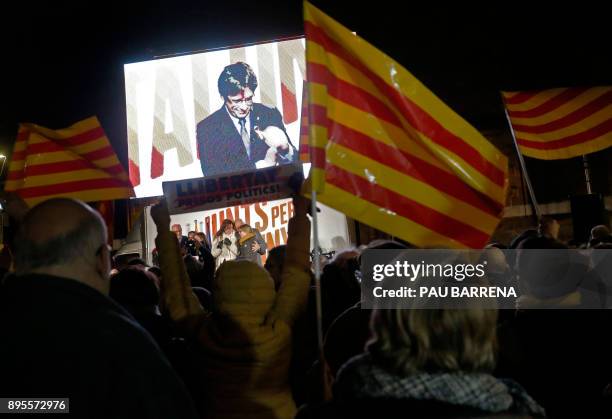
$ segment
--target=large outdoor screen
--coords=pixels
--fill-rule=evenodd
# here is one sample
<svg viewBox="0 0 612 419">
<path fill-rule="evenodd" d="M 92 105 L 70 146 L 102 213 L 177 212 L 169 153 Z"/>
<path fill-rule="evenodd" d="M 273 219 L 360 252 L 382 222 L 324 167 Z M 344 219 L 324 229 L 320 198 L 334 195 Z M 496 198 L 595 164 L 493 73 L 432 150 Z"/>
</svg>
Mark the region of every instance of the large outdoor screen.
<svg viewBox="0 0 612 419">
<path fill-rule="evenodd" d="M 129 173 L 137 198 L 163 195 L 162 182 L 220 174 L 298 162 L 299 136 L 302 92 L 305 75 L 305 41 L 301 38 L 133 63 L 124 65 L 126 91 Z"/>
</svg>

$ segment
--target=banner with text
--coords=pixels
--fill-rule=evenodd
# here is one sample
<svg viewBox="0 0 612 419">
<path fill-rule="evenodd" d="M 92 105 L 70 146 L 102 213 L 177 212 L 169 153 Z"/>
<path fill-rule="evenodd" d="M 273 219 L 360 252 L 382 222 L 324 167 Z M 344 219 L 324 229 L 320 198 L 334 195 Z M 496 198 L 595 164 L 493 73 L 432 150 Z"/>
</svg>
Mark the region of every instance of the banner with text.
<svg viewBox="0 0 612 419">
<path fill-rule="evenodd" d="M 300 181 L 302 174 L 302 166 L 282 165 L 264 169 L 239 172 L 218 176 L 167 182 L 163 182 L 163 190 L 171 214 L 177 214 L 257 203 L 257 202 L 277 200 L 289 197 L 293 194 Z"/>
</svg>

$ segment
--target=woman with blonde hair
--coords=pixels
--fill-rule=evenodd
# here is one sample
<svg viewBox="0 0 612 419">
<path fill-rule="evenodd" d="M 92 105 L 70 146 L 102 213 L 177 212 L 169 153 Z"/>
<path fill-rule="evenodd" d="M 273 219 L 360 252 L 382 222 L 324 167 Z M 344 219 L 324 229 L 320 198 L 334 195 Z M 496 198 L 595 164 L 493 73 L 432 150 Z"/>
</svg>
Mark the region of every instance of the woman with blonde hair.
<svg viewBox="0 0 612 419">
<path fill-rule="evenodd" d="M 365 353 L 352 358 L 339 370 L 334 388 L 334 400 L 326 405 L 315 410 L 301 412 L 297 418 L 320 417 L 332 417 L 336 414 L 344 414 L 351 417 L 370 417 L 375 414 L 385 417 L 395 417 L 395 411 L 405 412 L 406 417 L 467 417 L 496 414 L 526 415 L 530 417 L 544 416 L 544 411 L 516 382 L 495 378 L 490 374 L 495 364 L 497 310 L 469 309 L 378 309 L 373 312 L 371 320 L 372 339 L 367 343 Z"/>
</svg>

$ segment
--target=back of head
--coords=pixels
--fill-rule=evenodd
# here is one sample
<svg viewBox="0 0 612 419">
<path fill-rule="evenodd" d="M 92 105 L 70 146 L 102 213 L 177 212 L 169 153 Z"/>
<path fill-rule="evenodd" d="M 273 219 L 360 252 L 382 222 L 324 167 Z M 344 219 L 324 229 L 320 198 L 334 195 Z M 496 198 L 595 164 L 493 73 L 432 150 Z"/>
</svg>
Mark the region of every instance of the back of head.
<svg viewBox="0 0 612 419">
<path fill-rule="evenodd" d="M 349 295 L 351 301 L 356 298 L 351 305 L 356 303 L 359 299 L 361 291 L 360 285 L 354 273 L 359 269 L 358 260 L 360 253 L 355 250 L 347 250 L 335 255 L 333 260 L 324 267 L 321 278 L 322 292 L 333 295 L 338 298 Z"/>
<path fill-rule="evenodd" d="M 562 244 L 544 237 L 539 237 L 525 240 L 519 247 L 516 256 L 516 269 L 522 293 L 543 300 L 559 298 L 577 291 L 587 269 L 586 263 L 580 254 L 572 251 Z"/>
<path fill-rule="evenodd" d="M 78 280 L 96 288 L 103 292 L 108 289 L 108 278 L 110 271 L 110 254 L 106 246 L 107 236 L 105 224 L 99 214 L 80 201 L 64 198 L 56 198 L 41 203 L 30 209 L 23 219 L 15 240 L 15 270 L 18 275 L 33 273 L 56 275 Z"/>
<path fill-rule="evenodd" d="M 337 254 L 333 261 L 326 265 L 323 269 L 320 281 L 321 285 L 321 295 L 323 303 L 323 324 L 325 331 L 335 318 L 340 314 L 350 307 L 359 302 L 361 295 L 361 289 L 359 281 L 356 276 L 356 272 L 359 268 L 358 261 L 359 252 L 353 250 L 349 250 Z"/>
<path fill-rule="evenodd" d="M 276 295 L 273 281 L 267 271 L 254 262 L 244 261 L 228 261 L 223 263 L 217 271 L 212 291 L 215 307 L 215 311 L 236 319 L 243 319 L 250 322 L 261 322 L 272 308 Z"/>
<path fill-rule="evenodd" d="M 487 245 L 483 251 L 481 255 L 480 261 L 487 263 L 487 272 L 496 274 L 499 273 L 505 273 L 509 270 L 509 266 L 504 251 L 497 247 Z"/>
<path fill-rule="evenodd" d="M 372 315 L 371 328 L 373 339 L 367 344 L 367 351 L 371 354 L 375 361 L 387 366 L 399 374 L 411 374 L 419 372 L 490 372 L 494 366 L 495 355 L 497 311 L 477 308 L 467 310 L 457 309 L 419 309 L 375 310 Z"/>
<path fill-rule="evenodd" d="M 605 237 L 610 236 L 610 231 L 608 227 L 604 225 L 596 225 L 598 226 L 594 226 L 591 230 L 591 239 L 601 239 Z"/>
<path fill-rule="evenodd" d="M 560 227 L 558 222 L 554 218 L 546 216 L 542 216 L 539 220 L 538 227 L 538 232 L 540 235 L 550 237 L 556 239 L 558 238 L 559 230 Z"/>
<path fill-rule="evenodd" d="M 591 229 L 589 244 L 589 247 L 594 247 L 602 243 L 612 243 L 612 236 L 607 226 L 603 225 L 597 225 Z"/>
<path fill-rule="evenodd" d="M 537 236 L 537 230 L 533 229 L 527 229 L 514 238 L 511 242 L 509 246 L 510 249 L 516 249 L 521 243 L 523 241 L 529 238 L 531 238 Z"/>
<path fill-rule="evenodd" d="M 134 259 L 130 259 L 127 263 L 127 266 L 132 266 L 139 267 L 143 269 L 148 267 L 147 263 L 141 258 L 132 258 Z"/>
<path fill-rule="evenodd" d="M 144 307 L 156 306 L 159 301 L 159 291 L 155 284 L 155 279 L 152 273 L 136 267 L 128 267 L 112 277 L 111 282 L 109 295 L 120 304 L 125 306 Z"/>
</svg>

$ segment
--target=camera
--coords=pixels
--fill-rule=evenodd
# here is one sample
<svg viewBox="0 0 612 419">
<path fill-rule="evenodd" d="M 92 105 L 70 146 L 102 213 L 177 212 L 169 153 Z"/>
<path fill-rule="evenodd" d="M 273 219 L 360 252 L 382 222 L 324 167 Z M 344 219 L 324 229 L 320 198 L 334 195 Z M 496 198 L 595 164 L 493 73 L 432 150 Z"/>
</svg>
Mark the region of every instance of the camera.
<svg viewBox="0 0 612 419">
<path fill-rule="evenodd" d="M 196 241 L 192 239 L 190 239 L 186 241 L 185 247 L 187 251 L 187 253 L 191 255 L 192 256 L 197 256 L 197 250 Z"/>
</svg>

